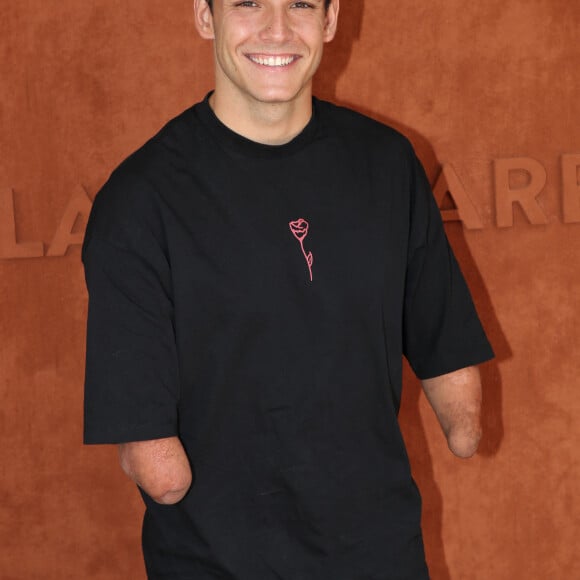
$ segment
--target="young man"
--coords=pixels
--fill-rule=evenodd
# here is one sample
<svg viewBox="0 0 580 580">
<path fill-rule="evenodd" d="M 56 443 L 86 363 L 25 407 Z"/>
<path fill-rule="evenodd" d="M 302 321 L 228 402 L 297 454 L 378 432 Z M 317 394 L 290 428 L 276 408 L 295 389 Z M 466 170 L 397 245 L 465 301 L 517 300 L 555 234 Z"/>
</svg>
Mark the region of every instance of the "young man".
<svg viewBox="0 0 580 580">
<path fill-rule="evenodd" d="M 339 0 L 297 2 L 286 0 L 195 0 L 196 26 L 202 37 L 214 41 L 216 89 L 202 102 L 181 114 L 116 170 L 96 198 L 83 249 L 89 300 L 85 413 L 85 442 L 120 444 L 121 466 L 140 488 L 146 507 L 142 544 L 148 573 L 152 579 L 311 580 L 387 580 L 428 578 L 420 532 L 420 498 L 413 481 L 397 420 L 401 391 L 401 358 L 404 353 L 420 378 L 455 455 L 467 457 L 475 452 L 479 438 L 480 380 L 475 365 L 493 356 L 450 248 L 424 174 L 407 140 L 391 129 L 351 111 L 313 99 L 310 89 L 324 46 L 336 34 Z"/>
</svg>

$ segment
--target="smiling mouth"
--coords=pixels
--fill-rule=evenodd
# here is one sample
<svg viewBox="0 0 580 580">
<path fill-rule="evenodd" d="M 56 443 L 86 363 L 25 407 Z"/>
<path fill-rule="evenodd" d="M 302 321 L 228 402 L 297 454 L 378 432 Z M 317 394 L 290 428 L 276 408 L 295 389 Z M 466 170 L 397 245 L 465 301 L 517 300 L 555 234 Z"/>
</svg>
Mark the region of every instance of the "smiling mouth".
<svg viewBox="0 0 580 580">
<path fill-rule="evenodd" d="M 298 56 L 268 56 L 246 55 L 250 60 L 256 64 L 271 67 L 283 67 L 288 66 L 298 59 Z"/>
</svg>

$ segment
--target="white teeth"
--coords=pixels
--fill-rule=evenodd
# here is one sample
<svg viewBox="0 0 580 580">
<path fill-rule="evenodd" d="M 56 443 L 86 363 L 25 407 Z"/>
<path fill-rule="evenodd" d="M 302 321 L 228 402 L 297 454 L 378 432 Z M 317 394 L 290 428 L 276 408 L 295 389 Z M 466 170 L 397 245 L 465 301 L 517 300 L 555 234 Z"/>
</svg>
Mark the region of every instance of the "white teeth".
<svg viewBox="0 0 580 580">
<path fill-rule="evenodd" d="M 249 59 L 258 64 L 273 67 L 280 67 L 288 65 L 294 61 L 294 57 L 290 56 L 289 57 L 275 56 L 263 57 L 250 55 Z"/>
</svg>

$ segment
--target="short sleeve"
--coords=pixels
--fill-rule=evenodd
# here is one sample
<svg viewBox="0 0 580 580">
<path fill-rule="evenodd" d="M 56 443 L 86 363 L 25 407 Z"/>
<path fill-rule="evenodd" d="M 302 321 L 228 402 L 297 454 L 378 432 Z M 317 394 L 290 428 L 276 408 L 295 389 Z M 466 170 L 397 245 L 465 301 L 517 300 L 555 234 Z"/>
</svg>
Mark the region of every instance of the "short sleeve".
<svg viewBox="0 0 580 580">
<path fill-rule="evenodd" d="M 177 435 L 177 406 L 179 394 L 178 367 L 174 329 L 169 265 L 155 228 L 155 220 L 149 215 L 154 211 L 146 188 L 133 178 L 111 179 L 97 197 L 89 220 L 82 253 L 89 299 L 87 327 L 84 415 L 84 443 L 118 443 L 167 437 Z"/>
<path fill-rule="evenodd" d="M 420 162 L 414 156 L 411 185 L 410 225 L 403 325 L 404 332 L 403 343 L 404 353 L 415 373 L 421 379 L 430 378 L 483 362 L 493 357 L 493 352 L 479 319 L 466 283 L 446 236 L 439 210 Z"/>
</svg>

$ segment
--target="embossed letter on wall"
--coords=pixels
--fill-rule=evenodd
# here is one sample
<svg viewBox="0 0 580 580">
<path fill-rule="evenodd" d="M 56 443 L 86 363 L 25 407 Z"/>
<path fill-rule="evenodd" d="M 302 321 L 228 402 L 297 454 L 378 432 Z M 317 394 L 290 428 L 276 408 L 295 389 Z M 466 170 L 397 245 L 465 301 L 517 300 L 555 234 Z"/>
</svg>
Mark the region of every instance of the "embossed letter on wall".
<svg viewBox="0 0 580 580">
<path fill-rule="evenodd" d="M 43 242 L 35 241 L 26 242 L 18 241 L 16 235 L 16 224 L 14 208 L 14 197 L 13 190 L 8 188 L 0 189 L 0 258 L 33 258 L 47 256 L 64 256 L 69 246 L 81 244 L 84 236 L 84 227 L 75 227 L 81 218 L 87 219 L 92 205 L 92 202 L 83 188 L 79 187 L 73 194 L 68 202 L 53 238 L 45 254 Z"/>
</svg>

